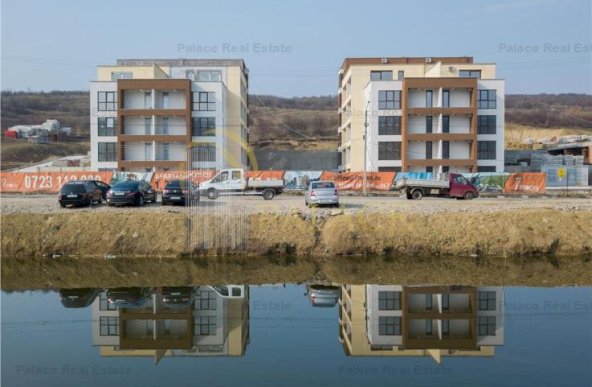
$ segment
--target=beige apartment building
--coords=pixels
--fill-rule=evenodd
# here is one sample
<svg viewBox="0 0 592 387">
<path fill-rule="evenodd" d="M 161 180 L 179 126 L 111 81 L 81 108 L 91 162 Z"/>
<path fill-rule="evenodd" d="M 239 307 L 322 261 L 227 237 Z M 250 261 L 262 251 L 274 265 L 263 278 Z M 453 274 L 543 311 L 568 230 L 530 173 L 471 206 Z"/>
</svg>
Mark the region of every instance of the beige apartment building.
<svg viewBox="0 0 592 387">
<path fill-rule="evenodd" d="M 495 64 L 475 64 L 472 57 L 387 57 L 383 58 L 346 58 L 339 71 L 338 110 L 340 171 L 363 171 L 365 164 L 368 171 L 434 172 L 502 172 L 504 167 L 504 80 L 497 79 Z M 364 136 L 365 129 L 367 134 L 366 142 Z"/>
<path fill-rule="evenodd" d="M 96 170 L 115 170 L 139 172 L 149 172 L 188 169 L 217 169 L 237 167 L 247 167 L 248 119 L 248 70 L 242 60 L 191 59 L 119 59 L 115 65 L 105 65 L 97 67 L 97 79 L 90 84 L 91 167 Z"/>
</svg>

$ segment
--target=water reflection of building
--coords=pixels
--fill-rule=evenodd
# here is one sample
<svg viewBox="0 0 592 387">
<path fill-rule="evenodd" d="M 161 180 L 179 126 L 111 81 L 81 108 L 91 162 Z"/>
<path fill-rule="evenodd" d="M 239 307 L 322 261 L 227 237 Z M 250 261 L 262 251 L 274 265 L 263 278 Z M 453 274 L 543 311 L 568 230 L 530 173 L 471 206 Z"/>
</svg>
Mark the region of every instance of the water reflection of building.
<svg viewBox="0 0 592 387">
<path fill-rule="evenodd" d="M 229 293 L 227 287 L 201 286 L 195 289 L 193 301 L 183 306 L 166 304 L 160 291 L 153 291 L 143 306 L 121 307 L 108 302 L 106 291 L 101 292 L 92 305 L 93 327 L 93 346 L 99 346 L 101 356 L 153 356 L 157 363 L 163 356 L 244 356 L 249 339 L 249 290 L 247 286 L 234 286 Z"/>
<path fill-rule="evenodd" d="M 339 316 L 340 326 L 340 339 L 347 355 L 354 356 L 431 356 L 438 364 L 444 356 L 494 356 L 494 346 L 503 345 L 503 287 L 426 286 L 370 285 L 342 285 Z"/>
</svg>

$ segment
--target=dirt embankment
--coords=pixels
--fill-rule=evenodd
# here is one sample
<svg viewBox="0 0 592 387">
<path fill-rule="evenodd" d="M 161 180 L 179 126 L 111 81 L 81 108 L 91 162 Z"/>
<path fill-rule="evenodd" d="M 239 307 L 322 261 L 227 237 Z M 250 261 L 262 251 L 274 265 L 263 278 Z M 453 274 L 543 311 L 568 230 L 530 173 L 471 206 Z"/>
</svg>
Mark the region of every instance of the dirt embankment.
<svg viewBox="0 0 592 387">
<path fill-rule="evenodd" d="M 84 213 L 37 214 L 17 213 L 2 215 L 2 257 L 40 257 L 45 255 L 110 256 L 175 257 L 191 255 L 282 255 L 305 256 L 366 255 L 409 256 L 421 255 L 504 256 L 544 255 L 553 256 L 592 256 L 592 211 L 532 210 L 500 211 L 489 213 L 446 213 L 424 214 L 400 213 L 345 214 L 341 211 L 295 212 L 287 214 L 253 214 L 241 215 L 235 220 L 232 215 L 188 215 L 181 213 Z"/>
</svg>

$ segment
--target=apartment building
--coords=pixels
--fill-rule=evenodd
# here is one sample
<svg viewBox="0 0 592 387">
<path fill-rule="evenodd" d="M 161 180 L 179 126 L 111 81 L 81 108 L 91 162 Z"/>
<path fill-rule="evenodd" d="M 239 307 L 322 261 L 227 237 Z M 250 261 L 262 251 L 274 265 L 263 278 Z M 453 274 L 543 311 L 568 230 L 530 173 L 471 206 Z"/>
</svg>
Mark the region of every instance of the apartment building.
<svg viewBox="0 0 592 387">
<path fill-rule="evenodd" d="M 438 364 L 446 356 L 494 356 L 494 348 L 504 344 L 503 316 L 503 289 L 499 287 L 423 286 L 377 285 L 342 285 L 340 308 L 340 339 L 347 355 L 354 356 L 431 356 Z"/>
<path fill-rule="evenodd" d="M 233 286 L 231 292 L 224 286 L 200 286 L 195 292 L 195 300 L 188 306 L 170 306 L 163 302 L 162 295 L 154 291 L 145 304 L 135 307 L 120 307 L 108 302 L 107 291 L 102 291 L 92 305 L 92 319 L 93 345 L 99 347 L 101 356 L 111 356 L 154 357 L 156 363 L 166 356 L 243 356 L 249 343 L 249 290 L 247 286 Z"/>
<path fill-rule="evenodd" d="M 194 169 L 218 169 L 236 167 L 247 168 L 248 118 L 248 70 L 242 60 L 179 59 L 119 59 L 115 65 L 97 66 L 97 80 L 90 83 L 91 167 L 96 170 L 115 170 L 141 172 Z"/>
<path fill-rule="evenodd" d="M 504 80 L 496 79 L 495 64 L 475 64 L 472 57 L 424 57 L 418 58 L 390 57 L 386 58 L 346 58 L 339 71 L 338 103 L 340 170 L 347 171 L 386 171 L 421 172 L 441 173 L 446 172 L 502 172 L 504 167 L 504 105 L 505 85 Z"/>
</svg>

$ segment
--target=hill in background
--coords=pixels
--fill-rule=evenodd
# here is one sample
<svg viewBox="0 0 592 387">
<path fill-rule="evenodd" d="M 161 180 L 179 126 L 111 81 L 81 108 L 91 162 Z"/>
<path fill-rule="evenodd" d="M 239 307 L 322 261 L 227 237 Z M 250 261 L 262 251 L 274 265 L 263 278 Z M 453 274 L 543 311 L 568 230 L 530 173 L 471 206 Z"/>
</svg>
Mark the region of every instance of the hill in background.
<svg viewBox="0 0 592 387">
<path fill-rule="evenodd" d="M 337 96 L 298 97 L 288 98 L 265 95 L 249 95 L 250 113 L 250 142 L 254 148 L 295 149 L 337 149 Z M 592 134 L 592 95 L 582 94 L 541 94 L 537 95 L 506 95 L 506 146 L 518 149 L 525 138 L 540 138 L 568 134 Z M 72 127 L 76 135 L 89 137 L 89 93 L 84 91 L 54 91 L 45 93 L 33 92 L 1 92 L 1 108 L 2 130 L 17 124 L 39 124 L 50 118 L 57 119 L 65 126 Z M 42 157 L 65 152 L 62 148 L 48 153 L 26 152 L 15 148 L 17 144 L 7 144 L 3 141 L 2 161 L 15 162 L 6 157 L 14 152 L 21 158 L 31 155 L 31 159 L 26 161 L 40 161 Z M 80 147 L 69 147 L 77 151 Z"/>
</svg>

